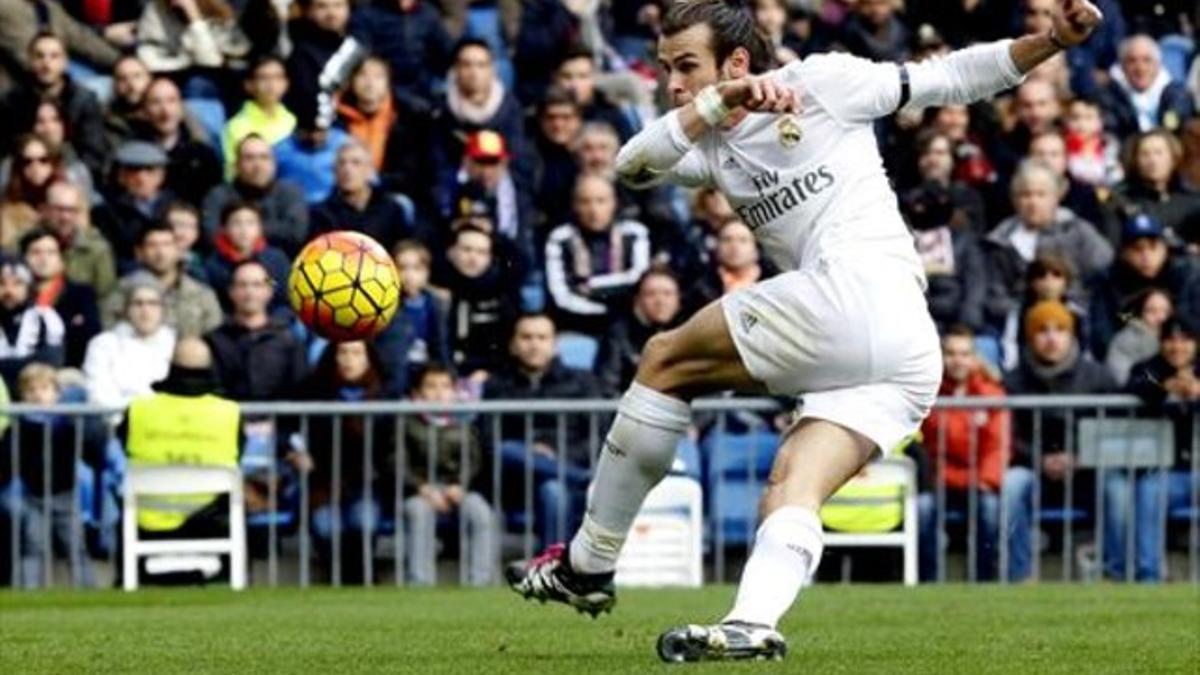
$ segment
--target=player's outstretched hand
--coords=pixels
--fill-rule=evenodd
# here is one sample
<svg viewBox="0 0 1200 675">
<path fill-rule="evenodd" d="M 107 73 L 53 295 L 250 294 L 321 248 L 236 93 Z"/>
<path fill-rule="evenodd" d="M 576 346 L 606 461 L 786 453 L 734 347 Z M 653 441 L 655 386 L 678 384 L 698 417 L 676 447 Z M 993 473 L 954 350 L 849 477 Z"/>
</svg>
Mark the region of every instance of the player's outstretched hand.
<svg viewBox="0 0 1200 675">
<path fill-rule="evenodd" d="M 1103 14 L 1090 0 L 1062 0 L 1060 10 L 1055 17 L 1054 31 L 1060 41 L 1069 46 L 1073 46 L 1083 43 L 1103 20 Z"/>
<path fill-rule="evenodd" d="M 800 98 L 796 91 L 773 80 L 768 76 L 748 76 L 739 79 L 726 81 L 718 86 L 725 105 L 731 109 L 740 107 L 753 112 L 796 113 L 801 112 Z"/>
</svg>

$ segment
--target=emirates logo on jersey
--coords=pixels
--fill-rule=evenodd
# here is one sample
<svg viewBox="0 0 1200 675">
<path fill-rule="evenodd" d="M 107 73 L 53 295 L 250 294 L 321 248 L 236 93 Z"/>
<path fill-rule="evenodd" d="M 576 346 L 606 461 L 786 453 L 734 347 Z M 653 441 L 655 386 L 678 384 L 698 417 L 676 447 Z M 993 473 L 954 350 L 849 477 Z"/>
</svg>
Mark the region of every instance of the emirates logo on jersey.
<svg viewBox="0 0 1200 675">
<path fill-rule="evenodd" d="M 803 133 L 799 123 L 795 116 L 790 114 L 782 116 L 776 124 L 776 128 L 778 132 L 780 144 L 785 148 L 791 148 L 797 145 L 802 139 Z"/>
</svg>

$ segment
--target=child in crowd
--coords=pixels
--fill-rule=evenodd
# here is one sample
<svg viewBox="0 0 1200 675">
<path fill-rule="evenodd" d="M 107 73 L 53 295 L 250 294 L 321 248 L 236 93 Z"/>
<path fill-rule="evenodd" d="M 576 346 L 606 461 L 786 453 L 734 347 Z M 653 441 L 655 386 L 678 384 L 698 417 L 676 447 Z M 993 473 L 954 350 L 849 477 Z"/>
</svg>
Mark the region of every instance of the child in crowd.
<svg viewBox="0 0 1200 675">
<path fill-rule="evenodd" d="M 296 117 L 282 104 L 289 85 L 285 64 L 278 56 L 266 56 L 255 63 L 247 72 L 244 86 L 248 99 L 238 113 L 229 120 L 224 130 L 222 141 L 223 154 L 226 164 L 226 178 L 233 178 L 238 146 L 241 140 L 251 133 L 256 133 L 273 145 L 292 134 L 296 126 Z"/>
<path fill-rule="evenodd" d="M 1116 138 L 1104 131 L 1100 107 L 1096 101 L 1081 97 L 1073 100 L 1069 105 L 1067 112 L 1065 137 L 1068 160 L 1068 171 L 1076 181 L 1102 188 L 1111 187 L 1122 180 L 1123 172 L 1120 160 L 1120 143 Z"/>
<path fill-rule="evenodd" d="M 391 380 L 390 390 L 400 392 L 407 391 L 410 378 L 418 370 L 432 361 L 445 363 L 449 361 L 449 347 L 446 327 L 448 314 L 447 302 L 429 289 L 431 253 L 425 245 L 415 240 L 403 240 L 394 248 L 394 258 L 400 273 L 402 302 L 394 319 L 376 339 L 376 343 L 387 366 Z"/>
<path fill-rule="evenodd" d="M 208 248 L 208 242 L 201 241 L 200 214 L 196 207 L 186 202 L 178 201 L 168 206 L 163 219 L 173 230 L 181 252 L 184 272 L 190 276 L 207 283 L 207 277 L 202 250 Z"/>
<path fill-rule="evenodd" d="M 273 310 L 283 307 L 286 302 L 285 291 L 290 270 L 290 260 L 281 250 L 268 244 L 263 233 L 262 213 L 257 206 L 249 202 L 235 201 L 226 206 L 221 215 L 219 231 L 214 241 L 213 250 L 206 260 L 205 269 L 208 282 L 217 292 L 225 312 L 229 314 L 231 307 L 228 293 L 234 267 L 237 263 L 251 259 L 258 261 L 266 268 L 274 284 Z"/>
</svg>

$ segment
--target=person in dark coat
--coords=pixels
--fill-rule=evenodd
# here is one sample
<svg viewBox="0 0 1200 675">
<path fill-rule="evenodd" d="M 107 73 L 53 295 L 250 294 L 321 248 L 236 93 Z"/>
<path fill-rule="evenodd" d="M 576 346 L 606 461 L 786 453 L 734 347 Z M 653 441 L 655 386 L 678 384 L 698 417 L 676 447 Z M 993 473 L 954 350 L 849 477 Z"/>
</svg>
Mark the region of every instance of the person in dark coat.
<svg viewBox="0 0 1200 675">
<path fill-rule="evenodd" d="M 451 61 L 452 44 L 436 8 L 423 0 L 375 0 L 356 12 L 353 17 L 351 31 L 369 46 L 371 52 L 384 58 L 390 63 L 394 84 L 404 95 L 428 101 L 432 100 L 433 82 L 444 74 Z"/>
<path fill-rule="evenodd" d="M 285 63 L 289 86 L 284 102 L 288 109 L 294 111 L 310 106 L 322 96 L 332 100 L 332 96 L 348 79 L 355 64 L 367 54 L 367 46 L 350 32 L 352 0 L 325 0 L 318 2 L 308 0 L 300 3 L 302 15 L 288 22 L 287 30 L 292 49 Z"/>
<path fill-rule="evenodd" d="M 215 240 L 212 253 L 205 259 L 204 268 L 206 283 L 216 290 L 223 310 L 227 313 L 234 309 L 232 296 L 225 291 L 232 290 L 233 274 L 241 264 L 248 261 L 257 262 L 268 272 L 272 290 L 271 309 L 273 314 L 287 314 L 287 287 L 291 264 L 289 257 L 279 249 L 270 245 L 264 236 L 261 213 L 253 203 L 235 202 L 226 207 L 222 215 L 222 226 Z"/>
<path fill-rule="evenodd" d="M 401 304 L 396 316 L 374 340 L 389 373 L 390 381 L 389 388 L 393 391 L 408 391 L 414 375 L 429 363 L 450 364 L 448 301 L 430 290 L 431 252 L 425 245 L 415 240 L 403 240 L 394 248 L 394 256 L 401 283 Z"/>
<path fill-rule="evenodd" d="M 633 305 L 629 314 L 612 324 L 600 345 L 596 360 L 596 375 L 600 385 L 606 395 L 617 396 L 628 388 L 635 375 L 644 346 L 651 336 L 679 325 L 684 318 L 681 313 L 681 294 L 678 280 L 668 269 L 651 267 L 640 279 L 635 289 Z"/>
<path fill-rule="evenodd" d="M 909 57 L 910 31 L 899 18 L 895 16 L 896 6 L 889 0 L 860 0 L 856 6 L 856 11 L 843 23 L 840 41 L 850 53 L 870 60 L 900 63 Z"/>
<path fill-rule="evenodd" d="M 32 273 L 35 283 L 34 298 L 37 305 L 54 309 L 62 320 L 64 327 L 64 366 L 81 368 L 88 343 L 101 329 L 96 291 L 91 286 L 71 281 L 66 275 L 62 246 L 55 234 L 48 229 L 36 228 L 25 235 L 20 242 L 21 256 Z"/>
<path fill-rule="evenodd" d="M 198 207 L 211 188 L 222 181 L 222 168 L 219 156 L 207 139 L 197 139 L 185 123 L 183 102 L 179 88 L 171 79 L 159 78 L 153 81 L 145 94 L 143 104 L 146 121 L 142 128 L 144 138 L 160 147 L 166 152 L 168 160 L 165 186 L 179 197 Z"/>
<path fill-rule="evenodd" d="M 609 125 L 618 133 L 621 143 L 628 141 L 636 131 L 629 117 L 615 104 L 610 101 L 596 86 L 596 67 L 593 51 L 577 46 L 560 62 L 555 72 L 554 84 L 572 93 L 581 108 L 584 120 L 591 122 L 603 122 Z"/>
<path fill-rule="evenodd" d="M 571 193 L 579 170 L 573 153 L 574 145 L 582 127 L 582 116 L 580 108 L 569 91 L 558 87 L 551 87 L 539 105 L 537 117 L 537 129 L 534 135 L 535 157 L 537 163 L 535 167 L 536 204 L 545 225 L 564 222 L 571 217 Z"/>
<path fill-rule="evenodd" d="M 1200 192 L 1185 183 L 1180 172 L 1184 157 L 1182 143 L 1171 133 L 1161 128 L 1137 135 L 1128 145 L 1125 160 L 1126 180 L 1116 187 L 1106 206 L 1105 230 L 1110 239 L 1116 241 L 1126 220 L 1139 213 L 1147 213 L 1162 223 L 1171 245 L 1178 246 L 1183 239 L 1193 245 L 1200 244 Z"/>
<path fill-rule="evenodd" d="M 328 198 L 311 211 L 311 226 L 313 235 L 335 230 L 351 230 L 368 235 L 390 250 L 401 240 L 415 235 L 413 224 L 404 210 L 391 195 L 372 187 L 369 180 L 373 172 L 370 154 L 362 144 L 356 140 L 346 144 L 337 152 L 336 169 L 336 189 Z"/>
<path fill-rule="evenodd" d="M 459 375 L 470 378 L 476 383 L 482 383 L 489 373 L 498 369 L 504 360 L 505 338 L 510 332 L 520 307 L 518 288 L 496 263 L 492 235 L 472 225 L 460 226 L 453 234 L 447 254 L 449 268 L 440 285 L 449 291 L 451 297 L 449 317 L 450 322 L 449 339 L 453 364 Z"/>
<path fill-rule="evenodd" d="M 134 248 L 142 230 L 161 221 L 168 207 L 176 198 L 165 186 L 169 158 L 159 146 L 143 141 L 129 141 L 117 149 L 114 158 L 116 169 L 116 185 L 103 203 L 93 209 L 92 221 L 113 247 L 119 276 L 135 268 Z"/>
<path fill-rule="evenodd" d="M 532 104 L 541 99 L 552 80 L 554 69 L 580 40 L 580 20 L 559 0 L 526 0 L 523 4 L 520 28 L 514 49 L 513 63 L 517 74 L 517 96 L 523 103 Z"/>
<path fill-rule="evenodd" d="M 1174 132 L 1195 113 L 1191 94 L 1184 83 L 1173 81 L 1163 64 L 1161 51 L 1154 39 L 1146 35 L 1134 35 L 1121 42 L 1119 49 L 1120 69 L 1114 69 L 1112 79 L 1100 93 L 1106 128 L 1123 138 L 1158 127 Z"/>
</svg>

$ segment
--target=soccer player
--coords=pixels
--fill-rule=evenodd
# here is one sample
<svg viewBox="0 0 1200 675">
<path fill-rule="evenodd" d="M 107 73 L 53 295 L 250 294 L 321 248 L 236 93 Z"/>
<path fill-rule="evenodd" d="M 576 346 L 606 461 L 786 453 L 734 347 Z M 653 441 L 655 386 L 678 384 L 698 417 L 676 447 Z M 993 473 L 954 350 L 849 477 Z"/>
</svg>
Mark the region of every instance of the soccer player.
<svg viewBox="0 0 1200 675">
<path fill-rule="evenodd" d="M 804 396 L 798 422 L 785 435 L 760 504 L 761 523 L 731 611 L 716 625 L 691 625 L 666 631 L 657 643 L 664 661 L 783 657 L 787 643 L 774 627 L 816 570 L 823 550 L 819 506 L 866 463 L 876 448 L 888 449 L 917 428 L 933 404 L 941 376 L 938 335 L 926 307 L 923 270 L 885 174 L 872 123 L 904 107 L 970 103 L 1017 85 L 1028 71 L 1059 52 L 1084 41 L 1102 18 L 1088 0 L 1062 0 L 1050 33 L 970 47 L 939 58 L 903 65 L 875 63 L 842 54 L 818 54 L 771 72 L 771 46 L 757 33 L 747 8 L 721 0 L 687 0 L 673 4 L 663 21 L 658 53 L 675 109 L 647 126 L 621 149 L 617 166 L 622 179 L 638 188 L 663 182 L 720 188 L 783 274 L 729 294 L 701 310 L 680 328 L 655 336 L 646 345 L 635 380 L 624 395 L 604 445 L 585 519 L 569 546 L 556 545 L 528 563 L 506 570 L 512 588 L 526 597 L 562 602 L 592 614 L 611 609 L 615 600 L 612 578 L 619 552 L 644 497 L 666 473 L 690 420 L 689 399 L 722 390 Z"/>
</svg>

